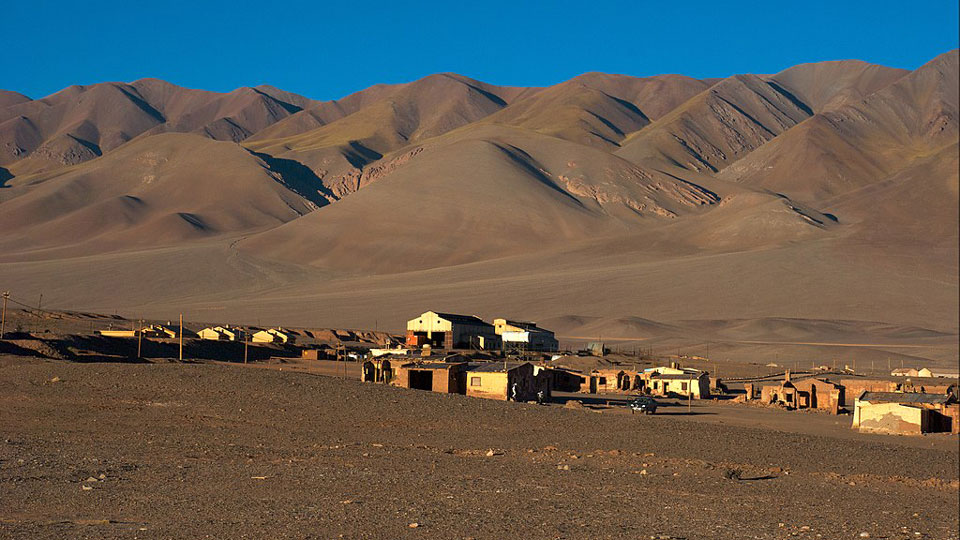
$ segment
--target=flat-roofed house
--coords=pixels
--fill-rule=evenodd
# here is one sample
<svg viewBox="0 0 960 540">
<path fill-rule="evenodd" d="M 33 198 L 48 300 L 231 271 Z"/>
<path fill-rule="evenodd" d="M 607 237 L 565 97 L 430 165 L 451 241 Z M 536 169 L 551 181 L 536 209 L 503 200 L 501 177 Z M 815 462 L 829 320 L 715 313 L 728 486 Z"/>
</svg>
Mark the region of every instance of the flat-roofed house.
<svg viewBox="0 0 960 540">
<path fill-rule="evenodd" d="M 429 344 L 433 349 L 474 349 L 495 350 L 501 347 L 501 338 L 496 334 L 494 326 L 475 316 L 428 311 L 407 322 L 406 345 L 413 347 L 422 347 Z"/>
<path fill-rule="evenodd" d="M 669 367 L 663 366 L 645 369 L 641 377 L 644 383 L 642 390 L 655 395 L 667 396 L 672 394 L 699 399 L 705 399 L 710 397 L 710 386 L 709 373 L 691 368 L 682 368 L 677 365 L 673 365 Z"/>
<path fill-rule="evenodd" d="M 138 330 L 119 330 L 112 329 L 108 330 L 101 330 L 97 332 L 104 337 L 122 337 L 129 338 L 136 337 L 140 334 Z"/>
<path fill-rule="evenodd" d="M 854 408 L 853 428 L 863 432 L 915 435 L 930 432 L 960 432 L 960 406 L 951 394 L 932 394 L 909 392 L 878 392 L 864 391 L 856 398 Z"/>
<path fill-rule="evenodd" d="M 403 364 L 395 369 L 396 375 L 393 384 L 399 387 L 431 391 L 441 393 L 453 393 L 466 394 L 466 379 L 464 374 L 468 368 L 468 362 L 411 362 Z"/>
<path fill-rule="evenodd" d="M 844 401 L 844 387 L 822 379 L 809 378 L 798 381 L 791 380 L 791 374 L 787 370 L 784 380 L 778 384 L 766 385 L 761 388 L 761 400 L 768 404 L 779 404 L 790 408 L 801 409 L 813 408 L 828 411 L 838 415 L 840 408 Z"/>
<path fill-rule="evenodd" d="M 560 345 L 553 332 L 539 327 L 534 322 L 516 321 L 496 317 L 493 321 L 496 334 L 501 337 L 504 347 L 509 348 L 520 348 L 532 351 L 556 351 Z"/>
<path fill-rule="evenodd" d="M 470 396 L 501 400 L 529 401 L 537 399 L 537 392 L 543 389 L 535 375 L 533 364 L 527 363 L 490 362 L 484 363 L 471 364 L 466 372 L 466 395 Z"/>
</svg>

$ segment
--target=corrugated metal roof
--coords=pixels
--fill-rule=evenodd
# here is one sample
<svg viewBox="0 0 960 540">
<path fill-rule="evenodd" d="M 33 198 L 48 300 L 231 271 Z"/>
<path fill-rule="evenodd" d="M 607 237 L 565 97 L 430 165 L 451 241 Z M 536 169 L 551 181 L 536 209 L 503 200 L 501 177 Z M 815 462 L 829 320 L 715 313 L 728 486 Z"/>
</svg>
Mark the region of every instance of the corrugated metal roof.
<svg viewBox="0 0 960 540">
<path fill-rule="evenodd" d="M 952 397 L 947 394 L 934 394 L 911 392 L 880 392 L 864 391 L 857 399 L 861 401 L 867 401 L 873 403 L 915 403 L 944 404 L 949 403 Z"/>
<path fill-rule="evenodd" d="M 492 326 L 492 325 L 475 316 L 469 315 L 462 315 L 449 313 L 435 312 L 440 317 L 452 323 L 469 325 Z"/>
</svg>

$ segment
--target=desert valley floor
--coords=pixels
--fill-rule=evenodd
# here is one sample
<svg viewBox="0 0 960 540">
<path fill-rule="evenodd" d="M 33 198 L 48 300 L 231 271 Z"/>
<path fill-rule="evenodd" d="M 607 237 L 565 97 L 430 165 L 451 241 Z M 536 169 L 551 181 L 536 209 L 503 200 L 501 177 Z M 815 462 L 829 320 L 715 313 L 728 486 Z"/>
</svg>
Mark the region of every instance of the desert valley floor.
<svg viewBox="0 0 960 540">
<path fill-rule="evenodd" d="M 958 452 L 955 435 L 904 437 L 861 434 L 851 431 L 845 418 L 759 409 L 763 422 L 707 403 L 669 408 L 654 416 L 630 415 L 627 411 L 511 403 L 364 384 L 356 380 L 222 364 L 84 364 L 3 356 L 0 360 L 0 435 L 0 535 L 9 538 L 297 537 L 302 538 L 653 538 L 657 539 L 920 538 L 944 540 L 958 538 Z M 798 425 L 790 415 L 811 417 Z"/>
</svg>

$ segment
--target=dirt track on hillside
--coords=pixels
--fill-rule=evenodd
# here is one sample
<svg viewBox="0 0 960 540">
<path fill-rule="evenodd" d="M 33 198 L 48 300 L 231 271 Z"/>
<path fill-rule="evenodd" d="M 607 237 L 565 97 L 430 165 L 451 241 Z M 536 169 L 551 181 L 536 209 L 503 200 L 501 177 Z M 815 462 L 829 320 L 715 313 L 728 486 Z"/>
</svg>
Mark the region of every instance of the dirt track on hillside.
<svg viewBox="0 0 960 540">
<path fill-rule="evenodd" d="M 693 422 L 677 416 L 633 416 L 501 402 L 382 387 L 308 374 L 217 365 L 141 364 L 79 364 L 8 357 L 0 359 L 0 536 L 14 538 L 312 537 L 317 538 L 718 538 L 856 538 L 865 531 L 875 538 L 958 538 L 958 452 L 820 436 Z"/>
</svg>

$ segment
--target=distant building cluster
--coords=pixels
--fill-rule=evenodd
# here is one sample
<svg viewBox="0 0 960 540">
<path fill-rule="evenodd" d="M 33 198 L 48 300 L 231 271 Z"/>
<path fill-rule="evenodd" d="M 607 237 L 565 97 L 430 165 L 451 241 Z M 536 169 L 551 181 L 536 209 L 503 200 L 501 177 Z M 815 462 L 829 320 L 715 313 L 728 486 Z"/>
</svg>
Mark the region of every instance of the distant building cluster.
<svg viewBox="0 0 960 540">
<path fill-rule="evenodd" d="M 433 349 L 502 350 L 506 348 L 533 351 L 556 351 L 559 344 L 553 332 L 541 328 L 532 322 L 515 321 L 502 318 L 494 319 L 493 325 L 475 316 L 428 311 L 407 322 L 406 341 L 407 346 L 417 348 L 428 346 Z"/>
<path fill-rule="evenodd" d="M 343 330 L 291 330 L 280 327 L 262 328 L 221 325 L 206 327 L 194 334 L 174 324 L 152 324 L 138 328 L 101 330 L 100 335 L 113 338 L 152 338 L 160 341 L 179 339 L 183 350 L 181 332 L 202 341 L 255 343 L 269 351 L 299 352 L 304 360 L 361 361 L 361 381 L 412 389 L 500 400 L 543 402 L 557 392 L 577 394 L 619 394 L 700 400 L 729 394 L 723 381 L 702 370 L 681 366 L 679 362 L 643 368 L 595 360 L 588 361 L 586 369 L 573 369 L 557 359 L 603 357 L 611 352 L 602 341 L 588 343 L 577 355 L 552 354 L 560 348 L 554 333 L 532 322 L 495 317 L 491 324 L 476 316 L 433 311 L 427 311 L 407 321 L 403 340 L 377 333 Z M 894 368 L 888 380 L 863 378 L 845 369 L 841 379 L 828 379 L 830 366 L 822 366 L 795 376 L 788 370 L 781 375 L 734 380 L 744 388 L 737 401 L 793 410 L 812 410 L 838 414 L 853 412 L 853 428 L 863 432 L 913 435 L 934 432 L 960 432 L 960 408 L 957 385 L 958 374 L 922 368 Z"/>
</svg>

